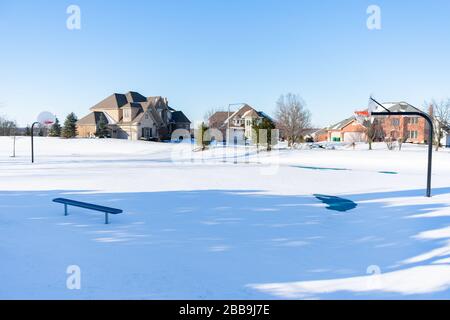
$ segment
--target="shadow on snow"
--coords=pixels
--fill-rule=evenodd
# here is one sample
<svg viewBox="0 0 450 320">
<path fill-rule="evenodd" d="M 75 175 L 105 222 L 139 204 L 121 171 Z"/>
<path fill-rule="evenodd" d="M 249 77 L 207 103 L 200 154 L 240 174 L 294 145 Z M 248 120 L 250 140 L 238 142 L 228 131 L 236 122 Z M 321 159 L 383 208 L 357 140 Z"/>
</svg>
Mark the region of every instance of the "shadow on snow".
<svg viewBox="0 0 450 320">
<path fill-rule="evenodd" d="M 423 196 L 423 190 L 347 195 L 348 199 L 359 206 L 345 214 L 324 210 L 324 205 L 313 196 L 288 196 L 268 195 L 256 190 L 226 190 L 135 193 L 100 193 L 85 191 L 61 191 L 0 192 L 0 253 L 2 257 L 0 298 L 78 298 L 183 299 L 274 298 L 245 286 L 251 283 L 265 283 L 315 280 L 366 275 L 367 266 L 376 265 L 384 272 L 403 269 L 399 262 L 442 247 L 442 239 L 423 241 L 412 238 L 420 233 L 450 226 L 448 216 L 425 219 L 412 219 L 411 216 L 449 207 L 449 203 L 391 206 L 384 200 L 393 198 Z M 69 217 L 64 217 L 61 206 L 50 201 L 56 197 L 61 197 L 124 209 L 124 214 L 111 217 L 111 225 L 104 225 L 102 214 L 72 207 Z M 83 289 L 76 292 L 67 290 L 65 286 L 67 265 L 79 264 L 83 273 Z M 433 189 L 435 195 L 450 194 L 450 188 Z M 326 297 L 354 297 L 351 293 L 337 293 Z M 430 263 L 425 260 L 418 265 Z"/>
</svg>

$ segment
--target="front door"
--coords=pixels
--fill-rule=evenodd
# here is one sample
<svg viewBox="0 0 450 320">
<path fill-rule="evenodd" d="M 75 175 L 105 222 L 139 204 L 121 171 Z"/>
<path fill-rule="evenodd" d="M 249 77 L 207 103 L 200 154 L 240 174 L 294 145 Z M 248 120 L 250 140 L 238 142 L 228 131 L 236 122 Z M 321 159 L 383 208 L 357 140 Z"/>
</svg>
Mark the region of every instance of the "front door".
<svg viewBox="0 0 450 320">
<path fill-rule="evenodd" d="M 142 128 L 142 137 L 146 139 L 150 139 L 152 136 L 152 128 L 150 128 L 144 127 L 146 128 Z"/>
</svg>

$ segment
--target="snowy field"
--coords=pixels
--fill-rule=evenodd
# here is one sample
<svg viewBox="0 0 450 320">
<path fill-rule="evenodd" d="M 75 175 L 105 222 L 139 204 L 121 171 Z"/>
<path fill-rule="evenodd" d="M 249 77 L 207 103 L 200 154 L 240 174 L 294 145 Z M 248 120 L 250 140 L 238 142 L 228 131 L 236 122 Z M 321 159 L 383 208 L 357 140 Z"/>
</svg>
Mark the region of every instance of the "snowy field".
<svg viewBox="0 0 450 320">
<path fill-rule="evenodd" d="M 276 150 L 269 154 L 244 147 L 224 149 L 220 147 L 204 152 L 192 152 L 190 144 L 167 144 L 110 140 L 65 140 L 50 138 L 35 138 L 36 164 L 30 164 L 30 138 L 17 139 L 16 158 L 12 158 L 12 139 L 1 137 L 0 145 L 0 299 L 368 299 L 450 299 L 450 152 L 446 150 L 435 153 L 433 173 L 433 199 L 425 198 L 426 147 L 405 145 L 402 151 L 387 151 L 385 144 L 377 144 L 374 151 L 368 151 L 366 145 L 358 145 L 357 150 L 340 146 L 335 150 Z M 123 215 L 111 216 L 111 224 L 105 226 L 103 214 L 76 208 L 69 208 L 70 216 L 64 217 L 62 206 L 51 201 L 61 197 L 124 209 Z M 68 265 L 81 268 L 81 290 L 69 290 L 66 285 Z M 329 196 L 341 198 L 354 205 L 346 211 L 331 210 L 320 200 Z"/>
</svg>

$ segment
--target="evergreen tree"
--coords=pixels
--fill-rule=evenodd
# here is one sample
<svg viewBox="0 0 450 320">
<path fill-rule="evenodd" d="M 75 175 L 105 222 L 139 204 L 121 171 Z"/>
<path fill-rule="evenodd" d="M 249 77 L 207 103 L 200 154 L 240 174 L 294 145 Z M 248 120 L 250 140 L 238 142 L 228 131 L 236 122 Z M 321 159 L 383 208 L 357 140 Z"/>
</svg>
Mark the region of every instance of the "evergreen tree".
<svg viewBox="0 0 450 320">
<path fill-rule="evenodd" d="M 56 117 L 55 122 L 51 127 L 49 131 L 49 136 L 52 137 L 60 137 L 61 135 L 61 131 L 62 129 L 58 117 L 57 119 Z"/>
<path fill-rule="evenodd" d="M 201 123 L 197 131 L 197 144 L 200 146 L 202 151 L 205 150 L 210 143 L 210 139 L 207 139 L 209 138 L 205 136 L 205 132 L 209 129 L 206 125 L 205 123 Z"/>
<path fill-rule="evenodd" d="M 276 128 L 276 126 L 274 122 L 266 118 L 265 118 L 260 121 L 255 121 L 253 124 L 252 128 L 255 134 L 254 135 L 253 139 L 257 146 L 262 143 L 265 143 L 267 147 L 267 151 L 271 151 L 272 147 L 272 130 Z"/>
<path fill-rule="evenodd" d="M 27 136 L 31 136 L 31 128 L 28 124 L 25 130 L 25 135 Z"/>
<path fill-rule="evenodd" d="M 107 126 L 107 122 L 105 116 L 102 114 L 99 122 L 97 128 L 95 135 L 99 138 L 107 138 L 109 134 L 109 131 Z"/>
<path fill-rule="evenodd" d="M 78 120 L 75 114 L 72 111 L 67 117 L 64 123 L 64 125 L 62 129 L 62 137 L 67 139 L 71 138 L 75 138 L 77 136 L 77 132 L 76 123 Z"/>
</svg>

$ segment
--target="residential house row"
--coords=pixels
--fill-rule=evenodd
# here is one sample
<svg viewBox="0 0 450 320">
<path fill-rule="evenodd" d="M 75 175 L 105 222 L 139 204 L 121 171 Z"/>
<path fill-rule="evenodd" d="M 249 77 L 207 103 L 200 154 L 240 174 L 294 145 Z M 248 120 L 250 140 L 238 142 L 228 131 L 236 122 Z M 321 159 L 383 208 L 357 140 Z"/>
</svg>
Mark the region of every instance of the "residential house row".
<svg viewBox="0 0 450 320">
<path fill-rule="evenodd" d="M 374 139 L 375 142 L 381 142 L 387 139 L 396 140 L 401 139 L 403 142 L 421 144 L 427 143 L 430 129 L 425 119 L 421 117 L 401 116 L 390 116 L 386 117 L 375 117 L 373 121 Z M 324 129 L 321 129 L 313 133 L 312 136 L 316 142 L 343 142 L 347 143 L 360 142 L 368 142 L 367 129 L 357 121 L 354 115 Z M 388 110 L 392 112 L 416 112 L 420 110 L 405 102 L 400 102 L 396 103 L 384 103 L 383 106 Z M 441 142 L 444 146 L 450 147 L 450 135 L 447 131 Z"/>
</svg>

